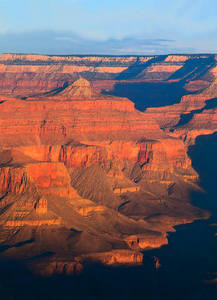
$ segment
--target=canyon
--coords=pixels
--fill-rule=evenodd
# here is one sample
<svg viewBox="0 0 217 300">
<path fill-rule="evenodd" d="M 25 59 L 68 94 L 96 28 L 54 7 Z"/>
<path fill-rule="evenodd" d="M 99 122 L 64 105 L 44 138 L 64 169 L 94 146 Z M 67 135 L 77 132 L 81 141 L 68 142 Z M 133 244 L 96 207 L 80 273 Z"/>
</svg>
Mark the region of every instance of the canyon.
<svg viewBox="0 0 217 300">
<path fill-rule="evenodd" d="M 168 244 L 168 233 L 175 232 L 175 226 L 209 218 L 211 212 L 193 205 L 191 196 L 195 193 L 203 194 L 200 175 L 193 164 L 189 151 L 197 142 L 199 136 L 214 134 L 217 130 L 217 55 L 111 56 L 56 56 L 13 54 L 1 54 L 0 59 L 0 253 L 1 260 L 21 260 L 27 269 L 41 276 L 81 274 L 86 265 L 95 263 L 107 266 L 131 265 L 136 266 L 145 265 L 144 254 L 151 249 L 157 249 Z"/>
</svg>

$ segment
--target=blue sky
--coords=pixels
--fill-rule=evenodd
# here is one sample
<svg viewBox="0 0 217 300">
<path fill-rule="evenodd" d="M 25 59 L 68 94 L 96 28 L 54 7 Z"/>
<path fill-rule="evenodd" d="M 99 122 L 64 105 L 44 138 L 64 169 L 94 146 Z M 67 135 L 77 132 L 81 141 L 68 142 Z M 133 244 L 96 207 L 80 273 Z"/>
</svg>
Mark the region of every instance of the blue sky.
<svg viewBox="0 0 217 300">
<path fill-rule="evenodd" d="M 22 52 L 58 54 L 153 54 L 211 52 L 217 52 L 217 0 L 115 0 L 0 0 L 0 52 Z"/>
</svg>

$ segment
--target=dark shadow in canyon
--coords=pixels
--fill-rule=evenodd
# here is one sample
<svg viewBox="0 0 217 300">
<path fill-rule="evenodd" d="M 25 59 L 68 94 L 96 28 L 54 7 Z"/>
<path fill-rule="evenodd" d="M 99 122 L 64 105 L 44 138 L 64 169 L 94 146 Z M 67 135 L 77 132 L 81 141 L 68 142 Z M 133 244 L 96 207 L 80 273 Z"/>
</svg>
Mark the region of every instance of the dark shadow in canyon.
<svg viewBox="0 0 217 300">
<path fill-rule="evenodd" d="M 167 56 L 168 55 L 161 55 L 152 58 L 145 63 L 139 63 L 139 57 L 137 57 L 137 62 L 132 65 L 118 75 L 115 79 L 118 80 L 127 80 L 134 79 L 142 73 L 150 66 L 155 63 L 160 63 L 158 62 L 164 61 Z"/>
<path fill-rule="evenodd" d="M 32 239 L 28 239 L 30 240 L 27 240 L 17 243 L 13 245 L 0 245 L 0 253 L 12 248 L 18 248 L 23 246 L 27 244 L 31 244 L 34 240 Z"/>
<path fill-rule="evenodd" d="M 205 135 L 197 137 L 195 145 L 190 147 L 188 153 L 192 161 L 192 165 L 197 172 L 199 173 L 200 177 L 200 185 L 206 192 L 205 196 L 201 198 L 195 199 L 194 200 L 195 205 L 199 206 L 203 208 L 211 211 L 213 216 L 212 219 L 217 219 L 217 184 L 216 186 L 217 178 L 217 155 L 216 157 L 217 149 L 217 132 L 210 135 Z"/>
<path fill-rule="evenodd" d="M 131 101 L 135 103 L 135 108 L 142 111 L 149 107 L 161 107 L 175 104 L 180 102 L 181 99 L 184 95 L 193 94 L 184 89 L 185 81 L 173 82 L 136 82 L 138 83 L 132 82 L 123 82 L 119 81 L 121 82 L 115 84 L 113 90 L 109 92 L 104 92 L 104 93 L 113 95 L 119 97 L 128 97 Z"/>
<path fill-rule="evenodd" d="M 213 55 L 209 55 L 206 57 L 207 56 L 195 58 L 194 56 L 190 58 L 184 63 L 183 67 L 178 70 L 169 77 L 168 80 L 181 79 L 183 79 L 187 81 L 201 79 L 201 77 L 205 75 L 209 69 L 213 67 L 215 64 L 215 56 Z"/>
<path fill-rule="evenodd" d="M 197 92 L 190 92 L 185 89 L 185 85 L 191 80 L 197 80 L 207 76 L 207 71 L 216 64 L 214 55 L 209 55 L 206 57 L 197 57 L 193 56 L 184 63 L 183 67 L 178 70 L 167 79 L 163 78 L 167 75 L 163 73 L 159 73 L 159 77 L 160 81 L 155 82 L 154 83 L 150 77 L 150 81 L 142 82 L 146 69 L 154 63 L 163 61 L 167 56 L 159 56 L 154 58 L 143 64 L 136 63 L 120 74 L 116 79 L 120 81 L 114 85 L 113 90 L 104 93 L 120 97 L 126 97 L 135 103 L 135 108 L 142 111 L 149 107 L 162 107 L 179 103 L 182 97 L 189 94 L 194 94 Z M 132 79 L 142 80 L 139 82 L 131 82 Z M 127 82 L 122 81 L 123 80 L 127 80 Z"/>
<path fill-rule="evenodd" d="M 144 254 L 159 257 L 162 267 L 159 271 L 156 277 L 158 284 L 158 289 L 162 290 L 161 295 L 165 295 L 163 299 L 193 299 L 216 299 L 217 295 L 217 291 L 204 284 L 204 280 L 212 279 L 213 273 L 217 272 L 217 239 L 215 235 L 217 231 L 217 226 L 210 225 L 217 222 L 217 158 L 216 154 L 217 150 L 217 133 L 211 135 L 201 136 L 196 139 L 195 145 L 189 148 L 189 155 L 192 161 L 193 166 L 200 176 L 200 186 L 204 189 L 204 193 L 192 192 L 192 200 L 193 204 L 203 209 L 209 210 L 212 214 L 211 218 L 204 220 L 198 220 L 191 224 L 176 226 L 176 233 L 169 234 L 169 244 L 159 249 L 149 251 Z"/>
<path fill-rule="evenodd" d="M 13 261 L 0 261 L 0 293 L 5 297 L 0 299 L 7 299 L 26 300 L 30 298 L 34 300 L 43 299 L 66 299 L 87 300 L 91 299 L 102 300 L 112 300 L 110 299 L 126 300 L 141 299 L 144 295 L 148 299 L 159 299 L 159 293 L 156 289 L 156 284 L 154 279 L 155 271 L 151 259 L 148 259 L 143 266 L 127 267 L 110 267 L 97 264 L 90 264 L 85 266 L 84 272 L 70 276 L 62 275 L 55 275 L 51 277 L 42 277 L 34 276 L 25 266 L 25 262 Z"/>
<path fill-rule="evenodd" d="M 66 83 L 65 81 L 62 87 L 60 87 L 56 88 L 48 92 L 36 94 L 31 95 L 27 97 L 22 97 L 19 99 L 24 100 L 25 100 L 37 97 L 41 97 L 45 96 L 43 97 L 50 96 L 48 97 L 53 96 L 54 96 L 61 92 L 69 86 L 69 84 L 66 80 Z M 44 100 L 43 98 L 42 100 Z"/>
<path fill-rule="evenodd" d="M 185 79 L 186 81 L 202 79 L 200 78 L 205 75 L 209 69 L 213 67 L 215 64 L 215 56 L 213 55 L 209 55 L 206 57 L 200 57 L 196 58 L 192 57 L 187 60 L 184 64 L 182 68 L 178 70 L 169 77 L 168 80 L 179 79 Z"/>
<path fill-rule="evenodd" d="M 207 110 L 212 109 L 217 107 L 217 98 L 213 98 L 205 101 L 206 105 L 202 108 L 201 109 L 193 110 L 191 112 L 186 114 L 182 114 L 180 117 L 180 119 L 176 126 L 172 129 L 171 130 L 172 133 L 177 127 L 182 126 L 186 124 L 191 121 L 195 114 L 201 113 L 205 110 Z"/>
</svg>

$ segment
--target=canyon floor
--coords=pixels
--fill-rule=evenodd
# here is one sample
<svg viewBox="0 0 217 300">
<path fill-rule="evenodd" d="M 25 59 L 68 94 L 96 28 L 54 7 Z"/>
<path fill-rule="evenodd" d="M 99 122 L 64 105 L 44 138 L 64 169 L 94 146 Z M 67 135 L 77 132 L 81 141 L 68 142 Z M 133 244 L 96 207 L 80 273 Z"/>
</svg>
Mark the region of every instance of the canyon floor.
<svg viewBox="0 0 217 300">
<path fill-rule="evenodd" d="M 216 170 L 217 94 L 217 55 L 123 56 L 55 56 L 2 54 L 0 58 L 0 239 L 0 281 L 3 299 L 26 299 L 32 292 L 32 299 L 112 299 L 139 299 L 143 295 L 150 299 L 215 299 L 217 266 L 215 254 L 217 248 L 216 231 L 216 197 L 215 182 L 217 178 Z"/>
</svg>

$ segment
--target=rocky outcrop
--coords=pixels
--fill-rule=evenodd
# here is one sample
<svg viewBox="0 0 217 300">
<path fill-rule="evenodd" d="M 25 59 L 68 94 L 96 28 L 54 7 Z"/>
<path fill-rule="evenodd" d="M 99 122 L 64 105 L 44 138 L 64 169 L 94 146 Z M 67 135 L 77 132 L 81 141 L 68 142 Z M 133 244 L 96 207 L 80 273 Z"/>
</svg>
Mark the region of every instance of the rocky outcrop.
<svg viewBox="0 0 217 300">
<path fill-rule="evenodd" d="M 98 253 L 94 253 L 86 255 L 79 256 L 74 258 L 74 261 L 68 261 L 64 259 L 59 258 L 56 260 L 48 262 L 43 261 L 36 264 L 32 262 L 27 265 L 30 270 L 38 275 L 42 276 L 65 275 L 69 275 L 81 273 L 83 271 L 85 271 L 85 265 L 88 261 L 88 263 L 95 263 L 99 264 L 112 266 L 123 265 L 141 265 L 143 261 L 143 254 L 137 251 L 123 250 L 114 250 L 106 252 Z"/>
<path fill-rule="evenodd" d="M 61 92 L 60 92 L 58 96 L 65 98 L 65 97 L 70 99 L 75 97 L 82 98 L 91 98 L 93 95 L 90 82 L 83 78 L 81 78 L 76 81 L 70 86 L 65 89 Z"/>
<path fill-rule="evenodd" d="M 123 264 L 127 265 L 128 264 L 133 265 L 137 265 L 142 264 L 143 260 L 143 255 L 141 252 L 126 250 L 113 250 L 113 251 L 101 253 L 94 253 L 90 255 L 86 255 L 81 257 L 81 259 L 85 261 L 86 260 L 88 261 L 99 262 L 105 265 L 114 265 Z"/>
<path fill-rule="evenodd" d="M 0 176 L 1 194 L 3 195 L 11 192 L 17 194 L 25 192 L 29 190 L 34 189 L 33 188 L 30 177 L 27 174 L 23 168 L 18 168 L 4 167 L 0 169 Z"/>
<path fill-rule="evenodd" d="M 158 248 L 164 245 L 167 245 L 168 242 L 166 234 L 156 234 L 155 236 L 153 235 L 147 236 L 149 235 L 136 235 L 128 236 L 125 240 L 131 249 L 135 249 L 140 250 L 148 248 Z"/>
<path fill-rule="evenodd" d="M 65 167 L 62 163 L 50 163 L 44 162 L 42 163 L 38 163 L 28 164 L 22 167 L 6 167 L 0 168 L 0 176 L 1 192 L 4 194 L 11 192 L 15 194 L 21 194 L 29 191 L 33 193 L 35 191 L 41 191 L 45 194 L 50 193 L 54 193 L 63 196 L 69 197 L 78 195 L 72 188 L 70 184 L 70 177 Z"/>
</svg>

